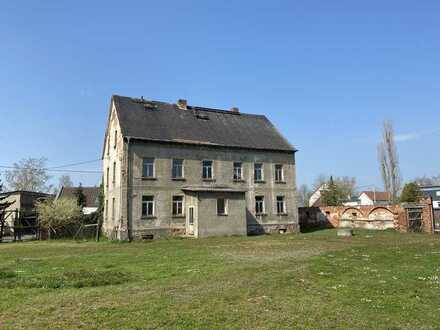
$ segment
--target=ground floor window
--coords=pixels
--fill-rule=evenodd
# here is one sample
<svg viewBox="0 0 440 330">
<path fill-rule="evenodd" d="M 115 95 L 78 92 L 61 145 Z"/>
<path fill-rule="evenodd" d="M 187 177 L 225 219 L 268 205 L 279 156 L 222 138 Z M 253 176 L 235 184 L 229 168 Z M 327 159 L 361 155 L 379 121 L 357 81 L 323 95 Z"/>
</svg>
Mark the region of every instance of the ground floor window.
<svg viewBox="0 0 440 330">
<path fill-rule="evenodd" d="M 285 207 L 285 200 L 284 196 L 277 196 L 276 201 L 277 210 L 277 214 L 284 214 L 286 212 Z"/>
<path fill-rule="evenodd" d="M 264 196 L 256 196 L 255 199 L 255 212 L 257 215 L 264 214 L 264 208 L 265 210 L 264 203 Z"/>
<path fill-rule="evenodd" d="M 172 211 L 173 215 L 183 215 L 183 196 L 173 196 L 173 200 Z"/>
<path fill-rule="evenodd" d="M 227 213 L 227 200 L 223 198 L 219 198 L 218 200 L 217 198 L 217 214 L 220 215 L 226 215 Z"/>
<path fill-rule="evenodd" d="M 154 214 L 154 196 L 142 196 L 142 216 L 153 216 Z"/>
</svg>

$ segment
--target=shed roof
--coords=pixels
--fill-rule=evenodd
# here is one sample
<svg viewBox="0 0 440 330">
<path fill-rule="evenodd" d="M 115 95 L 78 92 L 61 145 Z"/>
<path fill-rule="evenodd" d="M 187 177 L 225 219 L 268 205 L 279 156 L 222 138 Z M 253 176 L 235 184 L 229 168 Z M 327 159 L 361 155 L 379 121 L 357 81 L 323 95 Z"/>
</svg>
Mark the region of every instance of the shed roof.
<svg viewBox="0 0 440 330">
<path fill-rule="evenodd" d="M 85 195 L 86 199 L 86 203 L 85 207 L 98 207 L 98 197 L 100 188 L 98 187 L 82 187 L 83 193 Z M 61 198 L 77 198 L 76 194 L 78 187 L 61 187 L 61 189 L 58 194 L 56 198 L 58 199 Z"/>
<path fill-rule="evenodd" d="M 112 95 L 123 136 L 144 140 L 179 143 L 241 148 L 248 149 L 257 149 L 287 152 L 295 152 L 296 150 L 279 132 L 265 116 L 252 114 L 193 106 L 188 106 L 186 111 L 174 104 L 156 101 L 149 101 L 122 96 Z"/>
</svg>

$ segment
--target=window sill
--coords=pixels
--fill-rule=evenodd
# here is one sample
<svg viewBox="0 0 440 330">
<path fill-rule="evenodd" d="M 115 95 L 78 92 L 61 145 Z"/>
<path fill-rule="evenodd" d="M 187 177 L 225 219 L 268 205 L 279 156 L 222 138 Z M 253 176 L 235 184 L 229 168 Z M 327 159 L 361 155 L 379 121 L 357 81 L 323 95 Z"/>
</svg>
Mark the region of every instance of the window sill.
<svg viewBox="0 0 440 330">
<path fill-rule="evenodd" d="M 158 179 L 155 177 L 141 177 L 141 180 L 144 181 L 153 181 Z"/>
<path fill-rule="evenodd" d="M 277 213 L 278 216 L 288 216 L 288 213 Z"/>
<path fill-rule="evenodd" d="M 265 183 L 265 181 L 263 180 L 254 180 L 254 183 Z"/>
<path fill-rule="evenodd" d="M 236 183 L 243 183 L 246 181 L 242 179 L 233 179 L 233 182 Z"/>
<path fill-rule="evenodd" d="M 267 213 L 258 213 L 260 214 L 255 214 L 255 216 L 260 217 L 258 216 L 263 217 L 264 217 L 268 215 Z"/>
<path fill-rule="evenodd" d="M 225 217 L 229 215 L 227 214 L 217 214 L 217 216 Z"/>
<path fill-rule="evenodd" d="M 175 181 L 186 181 L 186 179 L 182 177 L 183 178 L 173 178 L 170 180 Z"/>
<path fill-rule="evenodd" d="M 276 184 L 286 184 L 286 181 L 275 181 Z"/>
<path fill-rule="evenodd" d="M 147 220 L 156 219 L 156 216 L 142 216 L 141 219 L 143 220 Z"/>
<path fill-rule="evenodd" d="M 185 216 L 186 215 L 172 215 L 172 218 L 175 219 L 182 219 L 183 218 L 184 220 Z"/>
<path fill-rule="evenodd" d="M 202 181 L 205 182 L 215 182 L 216 180 L 215 179 L 203 178 Z"/>
</svg>

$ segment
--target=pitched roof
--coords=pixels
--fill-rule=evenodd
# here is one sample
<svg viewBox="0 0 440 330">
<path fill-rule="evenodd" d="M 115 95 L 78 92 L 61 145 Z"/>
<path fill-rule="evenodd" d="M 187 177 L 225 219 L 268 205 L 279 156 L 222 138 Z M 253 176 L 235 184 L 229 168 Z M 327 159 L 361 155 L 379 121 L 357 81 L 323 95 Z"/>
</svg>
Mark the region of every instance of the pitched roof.
<svg viewBox="0 0 440 330">
<path fill-rule="evenodd" d="M 86 199 L 86 203 L 85 207 L 98 207 L 98 197 L 100 188 L 98 187 L 82 187 L 83 193 L 85 195 Z M 56 199 L 63 198 L 77 198 L 76 193 L 78 187 L 61 187 L 61 189 L 58 194 L 56 198 Z"/>
<path fill-rule="evenodd" d="M 149 101 L 114 95 L 112 96 L 123 135 L 129 137 L 145 140 L 177 143 L 198 144 L 204 145 L 268 150 L 290 152 L 296 151 L 294 147 L 285 139 L 264 115 L 247 114 L 236 112 L 192 106 L 188 106 L 187 110 L 182 110 L 175 104 L 153 101 Z"/>
<path fill-rule="evenodd" d="M 382 192 L 364 191 L 360 193 L 360 195 L 365 194 L 372 200 L 381 201 L 390 201 L 392 198 L 390 193 L 384 192 Z"/>
</svg>

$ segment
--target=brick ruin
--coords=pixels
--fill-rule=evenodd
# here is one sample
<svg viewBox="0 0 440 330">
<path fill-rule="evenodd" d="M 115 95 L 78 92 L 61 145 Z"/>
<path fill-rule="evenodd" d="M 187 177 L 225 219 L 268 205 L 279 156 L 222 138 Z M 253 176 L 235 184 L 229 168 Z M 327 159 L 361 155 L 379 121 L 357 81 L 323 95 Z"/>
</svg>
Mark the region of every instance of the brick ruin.
<svg viewBox="0 0 440 330">
<path fill-rule="evenodd" d="M 360 206 L 314 207 L 307 207 L 299 208 L 299 221 L 301 229 L 314 228 L 340 228 L 344 227 L 353 228 L 360 228 L 378 230 L 394 229 L 402 232 L 415 231 L 430 233 L 434 233 L 434 218 L 432 200 L 429 198 L 421 200 L 419 203 L 410 203 L 390 205 Z"/>
</svg>

